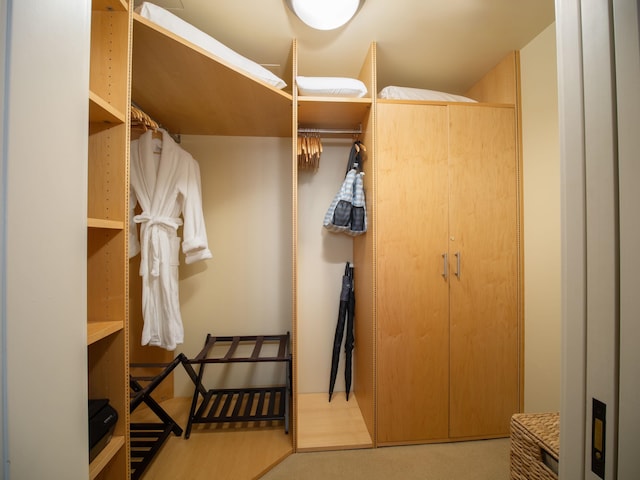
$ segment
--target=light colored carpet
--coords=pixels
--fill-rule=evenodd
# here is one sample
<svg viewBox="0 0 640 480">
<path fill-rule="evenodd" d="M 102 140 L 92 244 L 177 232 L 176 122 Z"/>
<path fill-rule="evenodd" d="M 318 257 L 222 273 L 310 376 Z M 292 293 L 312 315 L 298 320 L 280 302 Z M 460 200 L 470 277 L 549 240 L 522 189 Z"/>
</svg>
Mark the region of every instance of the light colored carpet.
<svg viewBox="0 0 640 480">
<path fill-rule="evenodd" d="M 261 480 L 383 480 L 395 479 L 402 480 L 509 480 L 510 456 L 510 446 L 509 439 L 394 447 L 382 447 L 373 449 L 327 452 L 299 453 L 290 456 L 265 475 Z"/>
</svg>

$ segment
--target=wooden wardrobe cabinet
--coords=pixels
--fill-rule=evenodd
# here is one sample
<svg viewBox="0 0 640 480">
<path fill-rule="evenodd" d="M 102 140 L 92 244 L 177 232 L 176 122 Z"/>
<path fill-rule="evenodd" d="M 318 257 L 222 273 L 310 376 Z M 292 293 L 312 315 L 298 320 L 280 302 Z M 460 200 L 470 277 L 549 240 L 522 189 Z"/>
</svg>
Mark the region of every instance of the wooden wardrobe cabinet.
<svg viewBox="0 0 640 480">
<path fill-rule="evenodd" d="M 520 380 L 519 375 L 519 190 L 515 108 L 508 106 L 490 106 L 479 104 L 422 104 L 379 101 L 377 107 L 376 241 L 377 297 L 377 441 L 380 445 L 509 435 L 509 417 L 519 409 Z"/>
</svg>

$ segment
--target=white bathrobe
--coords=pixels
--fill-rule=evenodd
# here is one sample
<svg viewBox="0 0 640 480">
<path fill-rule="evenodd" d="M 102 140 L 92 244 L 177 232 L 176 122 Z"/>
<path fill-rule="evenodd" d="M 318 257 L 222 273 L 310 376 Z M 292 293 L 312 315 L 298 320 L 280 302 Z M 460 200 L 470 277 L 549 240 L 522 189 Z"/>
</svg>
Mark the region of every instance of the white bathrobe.
<svg viewBox="0 0 640 480">
<path fill-rule="evenodd" d="M 178 228 L 183 224 L 183 235 L 182 248 L 187 264 L 213 257 L 208 247 L 201 202 L 201 184 L 198 164 L 189 153 L 185 151 L 163 130 L 161 140 L 154 138 L 150 130 L 137 139 L 131 142 L 130 159 L 130 178 L 131 182 L 129 244 L 130 257 L 141 253 L 140 274 L 142 278 L 142 310 L 144 322 L 141 345 L 155 345 L 173 351 L 177 344 L 183 343 L 184 333 L 180 310 L 178 286 L 178 274 L 180 239 L 177 235 Z M 139 215 L 132 215 L 137 201 L 143 212 Z M 135 223 L 140 224 L 140 239 L 138 240 Z"/>
</svg>

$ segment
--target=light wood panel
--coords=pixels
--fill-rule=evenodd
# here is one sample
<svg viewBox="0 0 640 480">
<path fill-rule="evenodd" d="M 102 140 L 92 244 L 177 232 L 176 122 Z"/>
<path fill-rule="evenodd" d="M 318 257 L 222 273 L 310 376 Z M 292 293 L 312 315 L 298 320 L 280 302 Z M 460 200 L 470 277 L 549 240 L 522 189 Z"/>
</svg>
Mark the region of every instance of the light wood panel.
<svg viewBox="0 0 640 480">
<path fill-rule="evenodd" d="M 329 403 L 326 393 L 303 394 L 298 397 L 299 425 L 299 432 L 297 446 L 297 451 L 312 451 L 363 448 L 371 447 L 373 442 L 360 411 L 358 401 L 355 393 L 351 394 L 348 402 L 343 392 L 337 392 Z"/>
<path fill-rule="evenodd" d="M 121 112 L 126 112 L 129 95 L 128 86 L 129 44 L 129 11 L 103 11 L 93 10 L 92 15 L 91 39 L 90 86 L 90 90 Z"/>
<path fill-rule="evenodd" d="M 364 83 L 368 92 L 366 96 L 368 98 L 375 99 L 377 94 L 377 46 L 376 42 L 372 42 L 365 58 L 358 76 L 358 79 Z"/>
<path fill-rule="evenodd" d="M 123 123 L 125 122 L 125 113 L 117 108 L 110 104 L 96 93 L 89 91 L 89 121 L 94 124 L 99 123 L 104 128 L 110 128 L 112 124 Z"/>
<path fill-rule="evenodd" d="M 109 442 L 90 464 L 89 469 L 89 479 L 92 480 L 96 479 L 102 474 L 104 479 L 105 469 L 108 469 L 109 463 L 124 449 L 125 437 L 121 436 L 113 436 Z"/>
<path fill-rule="evenodd" d="M 131 13 L 126 2 L 119 0 L 97 0 L 92 3 L 90 63 L 90 84 L 88 89 L 89 119 L 88 131 L 87 254 L 87 351 L 88 399 L 107 399 L 118 415 L 113 438 L 89 466 L 90 478 L 99 480 L 128 479 L 130 475 L 129 451 L 128 304 L 127 236 L 129 180 L 128 176 L 129 122 L 127 115 L 129 104 L 130 67 Z"/>
<path fill-rule="evenodd" d="M 376 229 L 375 210 L 375 167 L 376 113 L 374 108 L 369 111 L 362 124 L 363 132 L 361 139 L 367 148 L 362 167 L 365 173 L 364 184 L 368 229 L 366 234 L 354 238 L 353 249 L 355 292 L 356 301 L 355 336 L 358 340 L 358 346 L 354 354 L 354 369 L 356 373 L 353 390 L 358 399 L 360 410 L 371 438 L 375 439 L 375 376 L 376 354 L 375 295 L 375 275 L 374 242 Z M 377 91 L 376 62 L 376 44 L 372 43 L 368 56 L 363 65 L 359 78 L 366 84 L 368 89 L 373 92 Z"/>
<path fill-rule="evenodd" d="M 123 220 L 108 220 L 104 219 L 88 218 L 87 223 L 88 228 L 98 228 L 120 230 L 124 230 L 125 226 Z"/>
<path fill-rule="evenodd" d="M 375 294 L 374 255 L 373 248 L 375 232 L 374 183 L 374 167 L 373 136 L 373 127 L 366 129 L 367 133 L 362 139 L 365 146 L 369 145 L 363 168 L 365 173 L 364 180 L 365 197 L 368 220 L 368 233 L 354 238 L 353 254 L 356 308 L 355 315 L 355 336 L 359 346 L 354 351 L 354 366 L 355 376 L 353 390 L 357 395 L 361 412 L 372 438 L 375 438 L 375 369 L 376 359 Z"/>
<path fill-rule="evenodd" d="M 291 94 L 273 87 L 239 71 L 229 64 L 134 13 L 132 100 L 148 114 L 163 125 L 173 133 L 204 135 L 232 135 L 289 137 L 292 132 L 291 116 L 293 100 Z"/>
<path fill-rule="evenodd" d="M 310 97 L 304 97 L 298 96 L 298 103 L 299 125 L 306 128 L 320 128 L 353 129 L 359 127 L 368 114 L 371 108 L 371 99 L 364 98 L 360 99 L 344 98 Z"/>
<path fill-rule="evenodd" d="M 115 374 L 124 371 L 125 361 L 124 346 L 122 341 L 125 335 L 124 331 L 120 330 L 101 341 L 93 344 L 88 349 L 88 371 L 90 376 L 89 387 L 89 398 L 93 399 L 108 398 L 111 405 L 119 412 L 119 420 L 116 427 L 116 434 L 124 435 L 128 413 L 128 395 L 123 396 L 122 392 L 129 392 L 129 379 L 122 375 Z"/>
<path fill-rule="evenodd" d="M 379 104 L 377 110 L 377 201 L 376 205 L 378 354 L 377 375 L 377 432 L 378 443 L 446 438 L 448 431 L 448 282 L 442 275 L 447 244 L 447 109 L 442 106 Z"/>
<path fill-rule="evenodd" d="M 513 108 L 450 106 L 450 255 L 460 251 L 460 276 L 452 275 L 450 290 L 451 340 L 451 412 L 450 437 L 509 434 L 509 417 L 519 409 L 518 307 L 518 267 L 519 257 L 517 237 L 518 211 L 517 194 L 515 112 Z"/>
<path fill-rule="evenodd" d="M 124 328 L 124 321 L 89 321 L 87 327 L 87 344 L 90 345 Z"/>
<path fill-rule="evenodd" d="M 299 326 L 298 303 L 298 286 L 299 282 L 298 267 L 298 180 L 297 141 L 297 135 L 292 135 L 291 142 L 291 215 L 292 223 L 291 227 L 292 255 L 291 261 L 292 291 L 291 301 L 292 313 L 292 333 L 291 337 L 292 369 L 291 430 L 293 437 L 293 444 L 294 452 L 297 448 L 298 434 L 298 419 L 299 415 L 298 406 L 298 360 L 299 356 L 298 344 Z M 298 74 L 297 42 L 294 38 L 292 43 L 291 60 L 291 79 L 295 79 Z M 298 128 L 298 108 L 292 108 L 292 132 L 296 132 Z M 296 88 L 292 93 L 294 105 L 298 105 L 298 94 Z"/>
<path fill-rule="evenodd" d="M 508 54 L 492 69 L 488 72 L 463 95 L 485 103 L 501 103 L 514 105 L 519 104 L 519 84 L 519 53 L 514 51 Z"/>
<path fill-rule="evenodd" d="M 88 322 L 98 322 L 109 321 L 124 322 L 126 315 L 126 303 L 125 280 L 122 265 L 126 261 L 125 256 L 124 245 L 126 240 L 124 231 L 108 229 L 93 229 L 88 230 L 87 285 L 87 308 Z"/>
<path fill-rule="evenodd" d="M 111 220 L 125 222 L 128 207 L 123 199 L 128 191 L 127 166 L 125 159 L 127 152 L 127 127 L 124 123 L 104 130 L 101 124 L 90 124 L 88 167 L 88 217 L 96 219 Z"/>
</svg>

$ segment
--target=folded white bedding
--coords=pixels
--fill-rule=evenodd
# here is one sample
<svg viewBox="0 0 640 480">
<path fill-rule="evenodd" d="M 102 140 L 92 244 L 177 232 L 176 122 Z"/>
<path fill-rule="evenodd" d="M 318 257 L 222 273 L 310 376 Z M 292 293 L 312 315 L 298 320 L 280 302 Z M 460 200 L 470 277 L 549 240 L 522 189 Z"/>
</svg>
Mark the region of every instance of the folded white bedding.
<svg viewBox="0 0 640 480">
<path fill-rule="evenodd" d="M 154 4 L 144 1 L 136 10 L 141 16 L 181 37 L 233 65 L 244 72 L 268 84 L 280 89 L 286 86 L 285 82 L 267 69 L 239 54 L 210 36 L 166 10 Z"/>
<path fill-rule="evenodd" d="M 296 82 L 299 94 L 309 96 L 327 96 L 350 97 L 354 97 L 358 98 L 363 97 L 367 94 L 367 89 L 364 83 L 358 79 L 342 77 L 314 77 L 296 76 Z"/>
<path fill-rule="evenodd" d="M 387 86 L 380 91 L 377 98 L 386 99 L 410 100 L 423 101 L 461 102 L 476 102 L 475 100 L 462 96 L 431 90 L 406 87 L 391 86 Z"/>
</svg>

